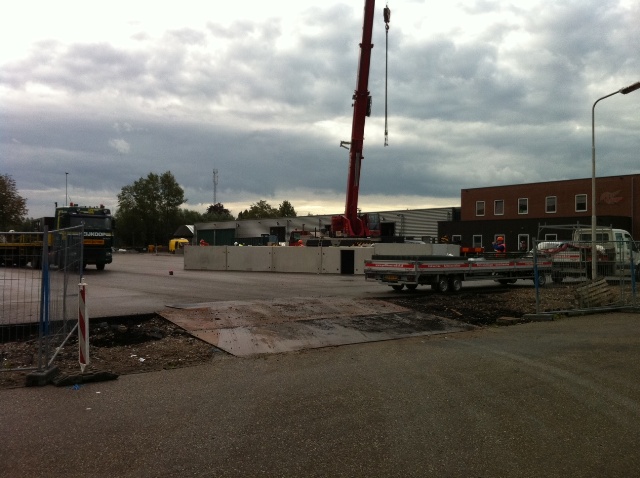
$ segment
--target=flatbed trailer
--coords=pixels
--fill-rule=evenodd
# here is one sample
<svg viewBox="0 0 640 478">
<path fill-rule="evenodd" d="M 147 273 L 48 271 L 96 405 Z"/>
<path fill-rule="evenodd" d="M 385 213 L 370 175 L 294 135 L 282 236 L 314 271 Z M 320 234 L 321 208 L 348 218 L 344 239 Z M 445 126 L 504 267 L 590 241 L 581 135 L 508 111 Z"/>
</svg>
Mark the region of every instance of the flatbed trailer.
<svg viewBox="0 0 640 478">
<path fill-rule="evenodd" d="M 11 232 L 9 233 L 0 233 L 0 265 L 7 267 L 17 266 L 22 268 L 31 262 L 33 268 L 40 268 L 43 241 L 42 243 L 42 233 L 17 233 Z"/>
<path fill-rule="evenodd" d="M 527 280 L 538 281 L 538 285 L 543 286 L 546 282 L 546 276 L 552 272 L 552 262 L 549 258 L 543 257 L 522 256 L 516 257 L 499 257 L 488 255 L 477 257 L 435 256 L 411 257 L 374 255 L 371 260 L 365 260 L 364 275 L 366 280 L 375 280 L 387 285 L 398 291 L 404 288 L 414 289 L 421 285 L 428 285 L 440 292 L 456 292 L 461 289 L 463 281 L 480 280 L 493 280 L 503 284 L 509 284 L 514 283 L 518 280 Z"/>
</svg>

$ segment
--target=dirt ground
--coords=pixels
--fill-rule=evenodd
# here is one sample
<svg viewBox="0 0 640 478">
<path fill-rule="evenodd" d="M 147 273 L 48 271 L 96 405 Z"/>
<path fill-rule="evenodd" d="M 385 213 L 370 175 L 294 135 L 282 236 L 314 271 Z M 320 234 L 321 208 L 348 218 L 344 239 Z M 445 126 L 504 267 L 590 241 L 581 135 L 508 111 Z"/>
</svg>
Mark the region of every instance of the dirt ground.
<svg viewBox="0 0 640 478">
<path fill-rule="evenodd" d="M 191 336 L 178 326 L 158 316 L 112 319 L 102 322 L 92 322 L 90 330 L 90 363 L 85 372 L 107 372 L 120 375 L 184 367 L 205 363 L 225 353 L 212 346 Z M 511 317 L 520 318 L 535 311 L 535 289 L 531 287 L 500 287 L 466 288 L 456 295 L 442 294 L 426 289 L 384 295 L 385 300 L 410 309 L 479 326 L 494 326 L 498 317 Z M 38 362 L 36 338 L 25 339 L 0 344 L 0 367 L 6 369 L 20 367 L 34 367 Z M 72 378 L 81 372 L 78 362 L 77 339 L 74 335 L 59 353 L 54 363 L 59 368 L 61 377 Z M 567 310 L 573 299 L 573 291 L 570 287 L 553 286 L 544 291 L 546 310 Z M 26 372 L 0 372 L 0 389 L 25 386 Z"/>
</svg>

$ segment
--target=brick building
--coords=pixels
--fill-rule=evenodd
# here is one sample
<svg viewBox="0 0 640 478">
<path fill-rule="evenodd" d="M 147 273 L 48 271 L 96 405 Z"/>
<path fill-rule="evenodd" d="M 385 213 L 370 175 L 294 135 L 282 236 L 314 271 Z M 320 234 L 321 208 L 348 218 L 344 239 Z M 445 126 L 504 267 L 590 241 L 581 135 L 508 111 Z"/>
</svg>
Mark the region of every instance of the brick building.
<svg viewBox="0 0 640 478">
<path fill-rule="evenodd" d="M 509 252 L 531 247 L 533 239 L 569 239 L 567 230 L 553 229 L 553 225 L 573 225 L 578 223 L 587 226 L 591 226 L 591 178 L 467 189 L 461 190 L 460 220 L 444 221 L 439 223 L 439 236 L 446 235 L 453 241 L 469 246 L 490 248 L 497 235 L 504 236 Z M 640 238 L 640 174 L 596 178 L 596 208 L 597 224 L 628 230 L 636 240 Z"/>
</svg>

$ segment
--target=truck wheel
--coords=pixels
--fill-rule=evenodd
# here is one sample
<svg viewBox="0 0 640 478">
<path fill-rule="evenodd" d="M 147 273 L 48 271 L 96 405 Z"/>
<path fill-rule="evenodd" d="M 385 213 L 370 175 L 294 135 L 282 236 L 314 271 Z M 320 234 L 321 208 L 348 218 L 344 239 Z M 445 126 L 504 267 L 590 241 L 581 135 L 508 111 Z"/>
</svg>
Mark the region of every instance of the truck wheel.
<svg viewBox="0 0 640 478">
<path fill-rule="evenodd" d="M 401 291 L 404 287 L 404 285 L 403 284 L 400 284 L 396 285 L 391 285 L 392 289 L 395 291 Z"/>
<path fill-rule="evenodd" d="M 447 278 L 446 277 L 444 278 L 440 278 L 436 284 L 436 288 L 438 292 L 443 293 L 444 293 L 448 292 L 449 288 L 449 282 Z"/>
<path fill-rule="evenodd" d="M 416 284 L 406 284 L 406 287 L 407 289 L 412 291 L 417 289 L 418 285 Z"/>
<path fill-rule="evenodd" d="M 538 286 L 541 287 L 545 285 L 546 283 L 546 274 L 539 274 L 538 277 Z M 534 278 L 534 282 L 535 284 L 535 280 Z"/>
<path fill-rule="evenodd" d="M 462 287 L 462 282 L 460 278 L 455 277 L 450 279 L 449 280 L 449 288 L 450 292 L 456 293 L 460 291 Z"/>
<path fill-rule="evenodd" d="M 105 269 L 105 264 L 103 263 L 97 263 L 96 266 L 97 270 L 101 271 Z"/>
</svg>

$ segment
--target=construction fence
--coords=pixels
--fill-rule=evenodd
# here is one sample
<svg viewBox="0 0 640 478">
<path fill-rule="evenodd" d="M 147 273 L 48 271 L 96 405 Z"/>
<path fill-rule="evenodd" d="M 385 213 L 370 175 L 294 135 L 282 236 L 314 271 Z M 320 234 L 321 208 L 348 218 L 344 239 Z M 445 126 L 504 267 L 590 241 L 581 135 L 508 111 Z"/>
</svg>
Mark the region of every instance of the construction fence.
<svg viewBox="0 0 640 478">
<path fill-rule="evenodd" d="M 44 371 L 52 367 L 59 349 L 77 328 L 79 285 L 81 281 L 83 258 L 83 226 L 66 229 L 41 232 L 0 232 L 0 292 L 2 299 L 0 307 L 0 344 L 11 341 L 35 341 L 37 345 L 37 356 L 31 358 L 27 366 L 23 364 L 16 365 L 0 356 L 0 372 L 37 370 Z"/>
<path fill-rule="evenodd" d="M 596 244 L 595 278 L 593 272 L 592 253 L 592 243 L 587 241 L 534 241 L 533 253 L 537 262 L 552 261 L 551 273 L 546 275 L 544 286 L 536 287 L 536 313 L 559 311 L 582 311 L 636 307 L 640 306 L 637 295 L 637 285 L 640 279 L 640 274 L 638 244 L 631 241 L 622 241 Z"/>
</svg>

